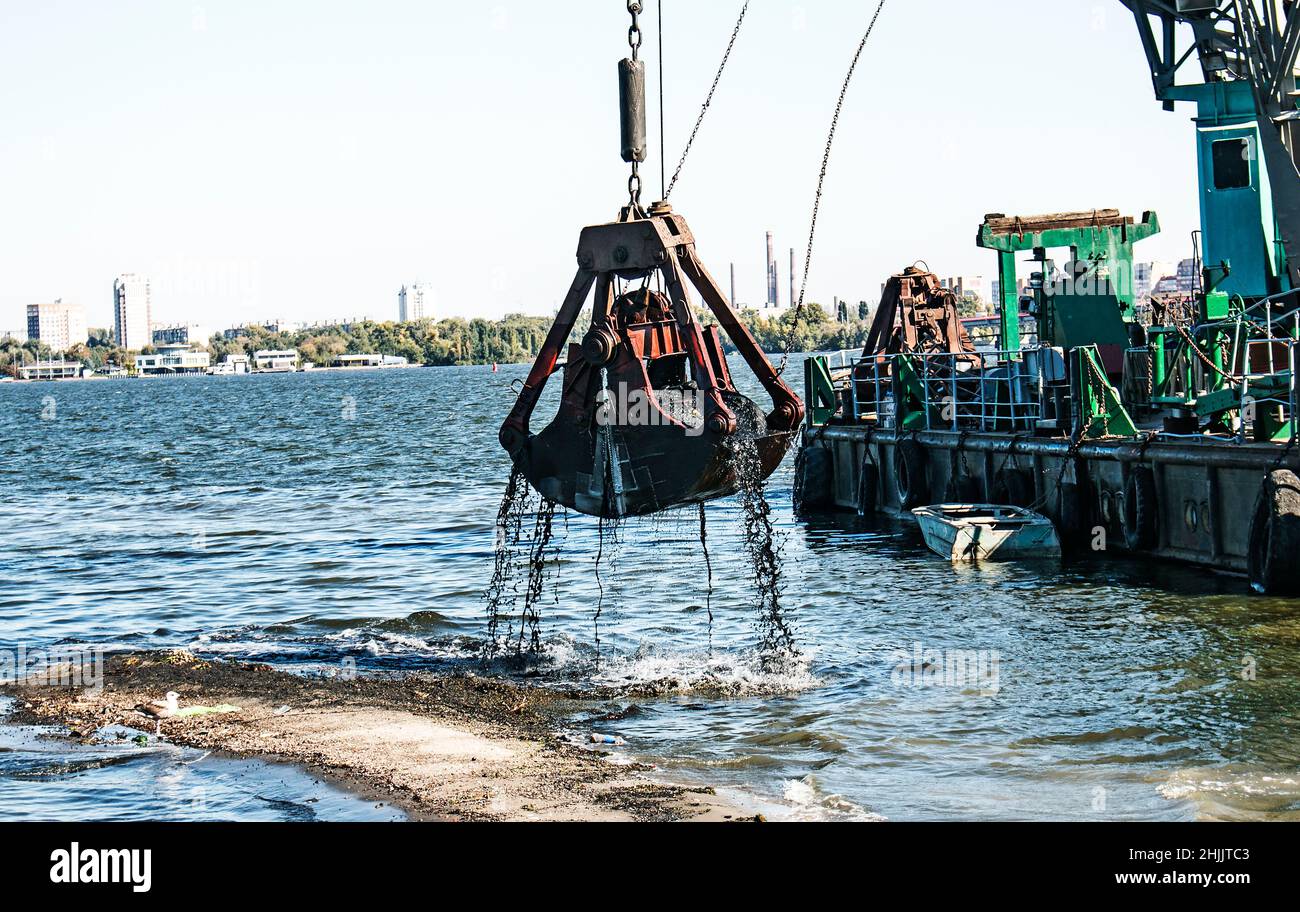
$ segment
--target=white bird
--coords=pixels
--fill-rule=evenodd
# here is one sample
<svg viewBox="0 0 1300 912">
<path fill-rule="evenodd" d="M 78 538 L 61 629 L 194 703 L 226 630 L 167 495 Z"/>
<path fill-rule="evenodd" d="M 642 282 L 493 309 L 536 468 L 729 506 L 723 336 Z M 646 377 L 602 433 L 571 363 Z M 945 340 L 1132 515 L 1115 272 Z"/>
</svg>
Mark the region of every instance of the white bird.
<svg viewBox="0 0 1300 912">
<path fill-rule="evenodd" d="M 156 723 L 156 736 L 161 736 L 161 722 L 174 716 L 179 710 L 179 694 L 175 692 L 168 692 L 164 700 L 138 705 L 134 708 L 136 713 L 147 718 L 153 719 Z"/>
</svg>

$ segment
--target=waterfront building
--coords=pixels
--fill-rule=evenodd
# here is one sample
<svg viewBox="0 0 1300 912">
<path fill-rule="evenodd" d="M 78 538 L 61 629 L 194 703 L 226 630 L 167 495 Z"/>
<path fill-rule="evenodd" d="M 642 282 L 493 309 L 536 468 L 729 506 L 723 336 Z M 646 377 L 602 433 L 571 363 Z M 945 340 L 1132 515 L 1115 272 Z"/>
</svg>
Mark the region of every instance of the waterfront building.
<svg viewBox="0 0 1300 912">
<path fill-rule="evenodd" d="M 155 346 L 170 345 L 199 346 L 207 347 L 213 334 L 211 330 L 199 324 L 178 324 L 165 326 L 155 326 L 152 331 L 152 341 Z"/>
<path fill-rule="evenodd" d="M 62 361 L 39 361 L 34 363 L 20 367 L 18 371 L 24 380 L 36 380 L 47 381 L 81 379 L 87 371 L 80 362 Z"/>
<path fill-rule="evenodd" d="M 296 350 L 265 350 L 256 352 L 254 356 L 254 369 L 260 373 L 285 373 L 297 371 L 299 367 L 300 357 Z"/>
<path fill-rule="evenodd" d="M 1166 276 L 1157 281 L 1151 290 L 1152 295 L 1157 296 L 1175 295 L 1180 293 L 1180 284 L 1177 276 Z"/>
<path fill-rule="evenodd" d="M 124 274 L 116 279 L 114 285 L 114 300 L 115 338 L 119 347 L 132 351 L 139 351 L 154 344 L 151 333 L 151 293 L 149 279 L 133 274 Z"/>
<path fill-rule="evenodd" d="M 205 351 L 196 351 L 188 345 L 161 345 L 155 353 L 137 355 L 135 361 L 137 373 L 143 376 L 176 375 L 190 375 L 205 374 L 210 367 L 211 355 Z"/>
<path fill-rule="evenodd" d="M 941 287 L 951 291 L 961 299 L 977 297 L 983 302 L 987 302 L 991 300 L 990 286 L 982 275 L 950 277 L 941 281 Z"/>
<path fill-rule="evenodd" d="M 1166 277 L 1177 276 L 1179 266 L 1166 260 L 1134 263 L 1134 290 L 1136 298 L 1140 301 L 1144 301 L 1150 297 L 1159 282 Z"/>
<path fill-rule="evenodd" d="M 1179 263 L 1177 274 L 1178 291 L 1182 294 L 1192 294 L 1198 289 L 1199 279 L 1196 261 L 1192 259 L 1185 259 Z"/>
<path fill-rule="evenodd" d="M 408 287 L 404 285 L 399 292 L 399 322 L 405 323 L 422 321 L 428 318 L 431 312 L 432 295 L 427 286 L 420 284 L 415 284 Z"/>
<path fill-rule="evenodd" d="M 333 368 L 366 369 L 398 368 L 410 366 L 408 359 L 404 357 L 380 355 L 376 354 L 339 355 L 330 363 Z"/>
<path fill-rule="evenodd" d="M 270 334 L 278 334 L 284 332 L 294 332 L 303 328 L 302 324 L 287 323 L 280 320 L 272 320 L 267 322 L 243 324 L 223 330 L 221 334 L 225 341 L 232 341 L 241 337 L 246 337 L 253 331 L 258 331 Z"/>
<path fill-rule="evenodd" d="M 87 344 L 89 336 L 84 310 L 80 305 L 66 304 L 59 300 L 49 304 L 36 304 L 27 306 L 27 337 L 31 340 L 39 340 L 56 352 L 65 352 L 75 346 Z"/>
<path fill-rule="evenodd" d="M 220 363 L 210 368 L 208 373 L 214 376 L 223 376 L 246 375 L 252 372 L 251 361 L 246 355 L 227 354 Z"/>
</svg>

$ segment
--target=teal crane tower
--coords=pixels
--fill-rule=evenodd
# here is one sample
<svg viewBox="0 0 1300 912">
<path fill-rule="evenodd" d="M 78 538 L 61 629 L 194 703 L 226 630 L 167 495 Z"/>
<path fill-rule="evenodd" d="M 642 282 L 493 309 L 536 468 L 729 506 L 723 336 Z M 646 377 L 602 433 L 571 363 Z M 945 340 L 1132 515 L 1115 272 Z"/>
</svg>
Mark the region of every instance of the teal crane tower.
<svg viewBox="0 0 1300 912">
<path fill-rule="evenodd" d="M 1170 112 L 1180 102 L 1195 103 L 1204 287 L 1250 302 L 1300 289 L 1300 176 L 1296 163 L 1297 85 L 1295 67 L 1300 44 L 1300 6 L 1288 0 L 1120 0 L 1133 14 L 1149 64 L 1157 97 Z"/>
</svg>

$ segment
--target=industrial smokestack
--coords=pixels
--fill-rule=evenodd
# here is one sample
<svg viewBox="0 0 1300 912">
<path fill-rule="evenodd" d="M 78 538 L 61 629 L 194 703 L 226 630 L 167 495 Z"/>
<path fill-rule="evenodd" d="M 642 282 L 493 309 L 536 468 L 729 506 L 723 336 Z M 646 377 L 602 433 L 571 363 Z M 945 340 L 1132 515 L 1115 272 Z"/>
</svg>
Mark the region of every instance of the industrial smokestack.
<svg viewBox="0 0 1300 912">
<path fill-rule="evenodd" d="M 772 308 L 778 307 L 778 281 L 777 264 L 775 259 L 773 234 L 769 231 L 766 235 L 766 245 L 768 277 L 767 286 L 768 286 L 767 307 Z"/>
<path fill-rule="evenodd" d="M 795 271 L 796 257 L 795 248 L 790 248 L 790 274 L 789 278 L 790 284 L 790 297 L 789 302 L 792 310 L 796 305 L 796 280 Z"/>
<path fill-rule="evenodd" d="M 734 261 L 730 266 L 730 276 L 731 280 L 730 285 L 730 289 L 731 293 L 730 302 L 733 307 L 737 307 L 736 284 L 736 269 Z"/>
</svg>

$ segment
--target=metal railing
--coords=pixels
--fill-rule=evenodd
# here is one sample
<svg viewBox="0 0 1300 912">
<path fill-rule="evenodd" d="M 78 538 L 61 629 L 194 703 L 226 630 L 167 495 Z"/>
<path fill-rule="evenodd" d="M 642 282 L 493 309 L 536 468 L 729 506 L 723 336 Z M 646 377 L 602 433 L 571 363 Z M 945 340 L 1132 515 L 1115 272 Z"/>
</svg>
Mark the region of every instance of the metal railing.
<svg viewBox="0 0 1300 912">
<path fill-rule="evenodd" d="M 1263 409 L 1276 406 L 1286 409 L 1285 422 L 1290 428 L 1289 439 L 1294 442 L 1297 438 L 1296 418 L 1300 415 L 1300 398 L 1297 394 L 1296 372 L 1300 343 L 1293 337 L 1270 336 L 1250 338 L 1246 326 L 1236 325 L 1222 344 L 1227 350 L 1224 355 L 1189 352 L 1186 343 L 1165 366 L 1166 381 L 1165 394 L 1160 401 L 1165 404 L 1178 399 L 1193 401 L 1215 392 L 1233 388 L 1242 407 L 1232 435 L 1243 444 Z M 1206 330 L 1222 329 L 1227 323 L 1216 323 L 1192 328 L 1188 333 L 1199 339 Z M 1286 384 L 1268 384 L 1263 382 L 1273 377 L 1286 377 Z M 1290 320 L 1294 315 L 1289 313 L 1285 319 Z"/>
<path fill-rule="evenodd" d="M 951 354 L 911 354 L 848 359 L 841 357 L 839 365 L 831 365 L 832 380 L 845 397 L 846 417 L 853 421 L 874 420 L 884 427 L 892 427 L 907 421 L 909 430 L 999 430 L 1008 431 L 1031 430 L 1042 417 L 1042 356 L 1032 357 L 1038 350 L 1023 352 L 986 352 Z"/>
<path fill-rule="evenodd" d="M 1287 438 L 1293 445 L 1297 440 L 1297 418 L 1300 414 L 1300 398 L 1297 393 L 1296 371 L 1298 359 L 1297 350 L 1300 344 L 1292 339 L 1261 339 L 1247 341 L 1245 345 L 1246 358 L 1243 367 L 1247 368 L 1240 376 L 1239 381 L 1235 378 L 1229 382 L 1240 382 L 1240 393 L 1243 407 L 1237 430 L 1238 442 L 1246 442 L 1247 433 L 1259 419 L 1261 408 L 1280 407 L 1287 409 L 1283 421 L 1289 432 Z M 1285 365 L 1283 369 L 1287 376 L 1286 388 L 1260 395 L 1258 385 L 1252 389 L 1252 381 L 1257 382 L 1279 374 L 1279 360 Z M 1252 372 L 1248 368 L 1258 362 L 1249 356 L 1252 346 L 1266 346 L 1268 351 L 1267 358 L 1268 369 Z M 1284 348 L 1285 355 L 1279 358 L 1279 348 Z"/>
<path fill-rule="evenodd" d="M 1066 378 L 1069 358 L 1057 349 L 1039 347 L 1013 352 L 978 352 L 955 354 L 908 354 L 864 358 L 852 351 L 823 356 L 844 422 L 912 430 L 1021 432 L 1036 430 L 1048 416 L 1061 420 L 1059 394 L 1052 396 Z M 1148 390 L 1141 396 L 1125 395 L 1126 402 L 1162 405 L 1186 400 L 1188 409 L 1211 392 L 1236 389 L 1240 398 L 1226 407 L 1238 413 L 1234 425 L 1213 435 L 1245 443 L 1261 420 L 1277 427 L 1293 445 L 1300 439 L 1300 340 L 1291 337 L 1249 338 L 1244 334 L 1224 344 L 1223 356 L 1212 358 L 1201 348 L 1199 357 L 1183 347 L 1163 367 L 1167 378 L 1160 400 L 1150 400 Z M 1155 350 L 1133 348 L 1126 353 L 1126 393 L 1133 394 L 1138 357 L 1154 357 Z M 1155 430 L 1157 438 L 1204 437 L 1204 432 L 1185 435 Z M 1286 442 L 1280 432 L 1273 440 Z"/>
</svg>

